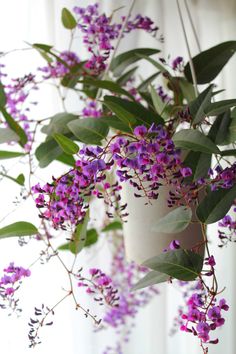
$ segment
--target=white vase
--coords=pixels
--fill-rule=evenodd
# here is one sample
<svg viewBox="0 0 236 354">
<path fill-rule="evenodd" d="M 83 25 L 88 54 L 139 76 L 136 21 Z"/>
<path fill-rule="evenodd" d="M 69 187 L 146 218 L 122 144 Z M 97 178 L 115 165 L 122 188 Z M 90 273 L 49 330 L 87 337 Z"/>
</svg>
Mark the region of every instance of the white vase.
<svg viewBox="0 0 236 354">
<path fill-rule="evenodd" d="M 203 241 L 203 238 L 200 225 L 199 223 L 191 224 L 182 232 L 173 234 L 169 234 L 153 231 L 152 228 L 154 224 L 171 210 L 167 205 L 167 201 L 169 189 L 166 187 L 161 187 L 159 190 L 159 196 L 157 200 L 152 201 L 152 205 L 144 205 L 148 201 L 144 198 L 138 198 L 134 197 L 134 189 L 127 183 L 123 183 L 121 196 L 122 198 L 122 202 L 127 203 L 127 210 L 128 214 L 127 221 L 124 225 L 124 238 L 127 261 L 134 261 L 139 264 L 152 257 L 162 253 L 169 245 L 171 241 L 176 239 L 180 241 L 180 246 L 188 250 L 192 248 Z M 200 253 L 203 254 L 204 250 L 204 246 L 200 248 Z"/>
</svg>

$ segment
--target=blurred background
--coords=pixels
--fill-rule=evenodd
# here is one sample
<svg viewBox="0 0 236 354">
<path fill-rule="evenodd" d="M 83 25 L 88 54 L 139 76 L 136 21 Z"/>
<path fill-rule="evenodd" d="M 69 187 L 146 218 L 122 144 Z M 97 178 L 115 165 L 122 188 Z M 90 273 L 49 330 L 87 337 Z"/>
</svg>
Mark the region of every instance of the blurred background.
<svg viewBox="0 0 236 354">
<path fill-rule="evenodd" d="M 32 278 L 25 281 L 19 294 L 24 311 L 20 318 L 10 317 L 2 310 L 0 317 L 1 352 L 11 354 L 48 354 L 53 352 L 59 354 L 102 354 L 106 346 L 114 344 L 123 335 L 108 331 L 94 334 L 92 324 L 78 311 L 74 311 L 73 304 L 69 300 L 57 309 L 53 326 L 42 331 L 42 344 L 34 349 L 29 349 L 27 336 L 28 330 L 27 322 L 32 315 L 34 306 L 44 303 L 50 306 L 60 297 L 62 285 L 66 282 L 65 276 L 55 261 L 43 266 L 37 265 L 32 269 Z M 0 51 L 4 52 L 17 48 L 27 48 L 26 42 L 52 44 L 59 50 L 67 49 L 69 34 L 61 24 L 61 10 L 64 6 L 71 10 L 75 6 L 86 6 L 94 2 L 88 0 L 20 0 L 0 1 Z M 169 285 L 159 286 L 160 293 L 148 306 L 142 309 L 136 318 L 130 341 L 125 345 L 124 354 L 196 354 L 201 352 L 198 342 L 193 336 L 181 332 L 170 337 L 173 320 L 177 312 L 177 307 L 181 300 L 179 292 Z M 137 0 L 133 13 L 150 16 L 154 20 L 165 39 L 164 43 L 160 43 L 146 33 L 134 32 L 120 46 L 120 51 L 138 47 L 156 47 L 162 49 L 164 57 L 174 58 L 180 54 L 188 62 L 188 56 L 175 0 Z M 236 0 L 187 0 L 201 48 L 206 49 L 223 41 L 234 40 L 236 35 Z M 232 354 L 236 353 L 235 318 L 235 298 L 236 282 L 234 273 L 236 263 L 234 245 L 222 250 L 217 247 L 217 234 L 215 226 L 208 229 L 212 245 L 216 251 L 220 286 L 227 286 L 224 295 L 231 307 L 226 316 L 227 321 L 220 333 L 220 344 L 210 347 L 210 354 Z M 1 201 L 0 214 L 2 225 L 27 217 L 27 220 L 37 224 L 37 209 L 29 202 L 24 202 L 19 208 L 15 208 L 16 195 L 19 199 L 19 187 L 3 180 L 0 184 Z M 39 246 L 19 247 L 17 240 L 2 240 L 0 246 L 0 271 L 12 260 L 17 264 L 27 267 L 38 257 Z M 16 77 L 32 71 L 43 63 L 37 52 L 20 51 L 8 55 L 4 60 L 9 76 Z M 34 117 L 47 117 L 56 113 L 61 109 L 57 95 L 53 88 L 46 87 L 37 94 L 39 104 L 33 110 Z M 236 88 L 236 57 L 233 58 L 215 82 L 228 91 L 222 94 L 226 98 L 235 98 Z M 98 259 L 96 249 L 87 252 L 79 258 L 79 263 L 93 266 L 99 263 L 102 267 L 106 267 L 108 250 L 104 246 Z M 116 8 L 123 6 L 121 13 L 126 14 L 131 2 L 127 0 L 100 0 L 99 4 L 108 14 Z M 183 1 L 180 0 L 192 55 L 198 54 L 198 49 Z M 53 163 L 47 170 L 40 172 L 39 178 L 46 181 L 54 174 L 59 174 L 66 168 Z M 80 103 L 71 96 L 67 108 L 71 111 L 78 111 Z M 73 48 L 79 56 L 83 56 L 84 50 L 79 41 Z M 10 163 L 8 167 L 14 176 L 17 172 L 19 166 Z M 146 64 L 142 69 L 146 76 L 153 69 Z M 86 301 L 82 296 L 81 301 Z"/>
</svg>

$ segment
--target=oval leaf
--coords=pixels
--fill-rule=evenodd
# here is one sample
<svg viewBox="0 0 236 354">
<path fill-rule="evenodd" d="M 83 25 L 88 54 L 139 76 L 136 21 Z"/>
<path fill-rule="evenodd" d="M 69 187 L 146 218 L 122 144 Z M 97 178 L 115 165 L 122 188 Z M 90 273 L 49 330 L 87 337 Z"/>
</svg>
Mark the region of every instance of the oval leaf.
<svg viewBox="0 0 236 354">
<path fill-rule="evenodd" d="M 13 158 L 20 157 L 25 155 L 25 153 L 18 152 L 12 151 L 6 151 L 2 150 L 1 152 L 0 150 L 0 160 Z"/>
<path fill-rule="evenodd" d="M 225 100 L 212 103 L 206 107 L 205 112 L 205 114 L 209 116 L 213 116 L 226 112 L 228 109 L 236 106 L 236 99 L 228 99 L 230 100 Z"/>
<path fill-rule="evenodd" d="M 107 232 L 115 230 L 122 230 L 122 223 L 119 221 L 114 221 L 110 223 L 102 229 L 102 232 Z"/>
<path fill-rule="evenodd" d="M 110 68 L 114 75 L 116 76 L 120 76 L 127 67 L 143 58 L 138 56 L 139 55 L 144 55 L 149 56 L 160 52 L 160 50 L 148 48 L 138 48 L 120 54 L 112 60 L 111 66 Z"/>
<path fill-rule="evenodd" d="M 192 116 L 193 120 L 193 124 L 197 124 L 199 123 L 205 118 L 206 114 L 204 111 L 205 108 L 209 105 L 211 101 L 212 91 L 214 86 L 212 85 L 211 85 L 205 89 L 195 100 L 190 103 L 189 107 L 191 116 Z"/>
<path fill-rule="evenodd" d="M 190 181 L 195 181 L 199 179 L 199 178 L 203 178 L 207 177 L 209 169 L 210 169 L 211 165 L 212 156 L 210 154 L 200 153 L 202 152 L 190 151 L 184 161 L 184 165 L 187 167 L 191 168 L 192 172 L 191 176 L 186 178 L 185 181 L 189 182 Z"/>
<path fill-rule="evenodd" d="M 202 269 L 203 262 L 203 258 L 199 255 L 193 252 L 181 249 L 177 249 L 179 250 L 165 252 L 146 261 L 145 261 L 143 265 L 148 267 L 154 270 L 168 275 L 172 277 L 180 280 L 189 281 L 196 279 L 200 273 Z"/>
<path fill-rule="evenodd" d="M 16 237 L 27 236 L 38 234 L 38 229 L 32 224 L 28 222 L 20 221 L 21 222 L 17 222 L 4 227 L 0 229 L 0 238 Z"/>
<path fill-rule="evenodd" d="M 65 136 L 57 133 L 58 134 L 54 134 L 53 137 L 57 142 L 58 144 L 65 153 L 71 155 L 76 154 L 79 150 L 79 148 L 76 143 L 75 143 L 71 140 Z"/>
<path fill-rule="evenodd" d="M 75 120 L 69 123 L 68 126 L 72 133 L 81 141 L 88 144 L 101 144 L 101 142 L 107 135 L 109 130 L 108 125 L 96 118 L 84 118 L 86 119 L 81 119 Z"/>
<path fill-rule="evenodd" d="M 193 58 L 193 64 L 195 69 L 197 81 L 198 84 L 205 84 L 210 82 L 215 79 L 220 72 L 228 61 L 236 51 L 236 41 L 229 41 L 220 44 L 202 52 Z M 186 77 L 189 81 L 193 82 L 189 62 L 185 67 L 184 72 Z"/>
<path fill-rule="evenodd" d="M 182 206 L 173 210 L 166 215 L 160 219 L 153 225 L 152 230 L 152 231 L 159 232 L 168 233 L 166 234 L 178 233 L 186 229 L 191 221 L 192 216 L 192 212 L 191 208 L 188 208 L 184 206 Z"/>
<path fill-rule="evenodd" d="M 41 143 L 38 147 L 35 152 L 35 155 L 39 162 L 39 166 L 42 168 L 47 167 L 51 162 L 59 157 L 63 152 L 59 145 L 52 139 L 50 139 L 45 142 Z"/>
<path fill-rule="evenodd" d="M 70 29 L 70 30 L 74 29 L 77 25 L 76 19 L 74 17 L 71 13 L 67 8 L 63 8 L 62 11 L 61 18 L 63 25 L 66 29 Z"/>
<path fill-rule="evenodd" d="M 223 144 L 224 144 L 226 138 L 230 132 L 230 128 L 231 118 L 230 114 L 231 114 L 230 110 L 229 110 L 224 113 L 219 115 L 215 120 L 208 134 L 208 137 L 214 142 L 218 145 Z"/>
<path fill-rule="evenodd" d="M 202 133 L 196 130 L 190 129 L 186 129 L 178 132 L 173 136 L 173 140 L 176 146 L 177 147 L 190 150 L 193 151 L 197 151 L 210 154 L 215 153 L 219 154 L 221 152 L 220 151 L 216 145 L 208 138 Z"/>
<path fill-rule="evenodd" d="M 236 196 L 236 184 L 232 188 L 228 189 L 221 189 L 216 191 L 210 192 L 208 194 L 204 199 L 199 205 L 196 211 L 198 219 L 202 222 L 206 224 L 211 224 L 216 222 L 224 217 L 231 207 Z"/>
<path fill-rule="evenodd" d="M 152 123 L 161 124 L 164 122 L 160 115 L 150 110 L 149 110 L 139 103 L 129 101 L 118 97 L 108 96 L 104 96 L 104 103 L 110 110 L 116 114 L 118 118 L 128 125 L 143 124 L 151 126 Z"/>
<path fill-rule="evenodd" d="M 2 113 L 6 121 L 11 129 L 18 135 L 19 139 L 19 143 L 22 147 L 23 146 L 27 143 L 28 139 L 26 134 L 24 130 L 21 127 L 11 116 L 2 106 L 0 106 L 0 110 Z"/>
<path fill-rule="evenodd" d="M 67 126 L 67 124 L 71 121 L 78 119 L 78 116 L 70 113 L 59 113 L 55 115 L 49 118 L 48 118 L 50 122 L 48 125 L 43 126 L 41 130 L 44 134 L 51 135 L 55 133 L 66 134 L 69 132 L 70 132 Z"/>
<path fill-rule="evenodd" d="M 97 88 L 103 89 L 116 93 L 120 95 L 124 95 L 129 97 L 129 98 L 133 100 L 134 99 L 132 95 L 127 91 L 122 88 L 121 88 L 119 84 L 111 81 L 101 80 L 86 79 L 82 81 L 78 81 L 78 83 L 84 83 L 82 84 L 93 86 Z"/>
<path fill-rule="evenodd" d="M 151 271 L 142 278 L 136 285 L 131 288 L 131 291 L 135 291 L 150 286 L 164 282 L 168 280 L 169 276 L 163 273 L 162 273 L 155 271 Z"/>
</svg>

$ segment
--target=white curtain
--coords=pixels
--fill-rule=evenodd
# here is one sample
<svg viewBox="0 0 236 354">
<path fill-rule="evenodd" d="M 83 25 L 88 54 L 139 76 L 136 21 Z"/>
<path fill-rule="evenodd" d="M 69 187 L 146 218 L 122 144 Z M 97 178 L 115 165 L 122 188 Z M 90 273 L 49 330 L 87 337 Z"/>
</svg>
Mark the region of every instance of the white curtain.
<svg viewBox="0 0 236 354">
<path fill-rule="evenodd" d="M 68 38 L 60 23 L 60 12 L 62 7 L 72 8 L 74 5 L 83 6 L 91 1 L 57 0 L 9 0 L 0 3 L 0 52 L 26 46 L 22 41 L 54 44 L 59 49 L 63 49 Z M 160 286 L 161 294 L 148 306 L 139 312 L 130 342 L 126 345 L 124 354 L 194 354 L 201 353 L 197 340 L 190 335 L 181 333 L 169 338 L 169 333 L 177 306 L 181 301 L 179 294 L 170 286 Z M 0 319 L 1 347 L 2 352 L 24 354 L 33 352 L 27 346 L 27 321 L 33 312 L 33 307 L 45 303 L 51 306 L 60 295 L 60 288 L 64 281 L 58 269 L 59 265 L 52 263 L 34 268 L 32 279 L 25 282 L 22 304 L 25 311 L 21 319 L 8 318 L 2 311 Z M 56 310 L 55 324 L 42 332 L 43 343 L 34 350 L 34 354 L 46 354 L 52 352 L 59 354 L 101 354 L 106 344 L 113 344 L 117 338 L 110 331 L 99 334 L 92 333 L 92 326 L 80 313 L 73 310 L 72 302 L 68 301 Z M 134 13 L 139 12 L 153 18 L 160 28 L 159 32 L 164 34 L 165 41 L 162 45 L 146 34 L 131 34 L 128 41 L 122 43 L 120 50 L 124 50 L 139 46 L 162 47 L 165 57 L 170 54 L 172 58 L 182 54 L 187 61 L 187 53 L 175 0 L 137 0 Z M 197 31 L 201 47 L 205 49 L 222 41 L 233 40 L 236 34 L 236 0 L 193 0 L 188 2 Z M 209 231 L 212 241 L 212 247 L 217 254 L 218 272 L 221 287 L 226 286 L 225 296 L 230 304 L 230 311 L 226 316 L 227 322 L 220 332 L 220 344 L 210 347 L 210 354 L 234 354 L 236 346 L 235 327 L 235 297 L 236 283 L 234 275 L 235 264 L 234 245 L 222 250 L 217 248 L 217 230 L 213 226 Z M 0 257 L 0 270 L 12 259 L 25 266 L 29 265 L 29 257 L 33 261 L 37 255 L 38 248 L 32 251 L 30 247 L 19 249 L 15 240 L 1 242 Z M 36 53 L 33 61 L 27 53 L 10 54 L 7 62 L 13 76 L 17 76 L 34 68 L 39 59 Z M 227 89 L 226 98 L 235 97 L 236 87 L 236 57 L 234 57 L 216 82 Z M 58 112 L 58 102 L 56 96 L 51 89 L 45 89 L 40 98 L 46 103 L 40 106 L 35 114 L 43 117 Z M 9 182 L 8 190 L 0 183 L 2 201 L 0 212 L 2 218 L 12 207 L 12 200 L 20 191 Z M 37 222 L 37 212 L 31 206 L 25 204 L 24 208 L 4 220 L 6 224 L 27 216 L 28 221 Z M 128 6 L 128 0 L 101 0 L 104 10 L 109 11 L 122 5 Z M 198 50 L 184 10 L 184 15 L 192 54 L 197 54 Z M 40 177 L 48 180 L 55 171 L 55 164 Z M 89 253 L 80 260 L 81 264 L 90 260 L 93 255 Z M 147 75 L 151 67 L 144 66 L 143 74 Z M 77 102 L 71 102 L 72 111 L 77 109 Z M 12 174 L 17 173 L 17 166 L 11 165 Z M 93 257 L 91 264 L 97 262 Z M 184 3 L 180 0 L 182 8 Z"/>
</svg>

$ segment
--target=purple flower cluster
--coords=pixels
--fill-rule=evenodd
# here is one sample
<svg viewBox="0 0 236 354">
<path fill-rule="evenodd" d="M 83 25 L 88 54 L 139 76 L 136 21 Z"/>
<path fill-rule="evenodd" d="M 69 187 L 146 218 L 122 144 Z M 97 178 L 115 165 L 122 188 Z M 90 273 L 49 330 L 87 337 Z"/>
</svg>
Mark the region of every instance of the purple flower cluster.
<svg viewBox="0 0 236 354">
<path fill-rule="evenodd" d="M 31 147 L 31 143 L 33 138 L 28 118 L 28 114 L 30 109 L 27 105 L 26 107 L 26 102 L 29 96 L 30 90 L 37 90 L 38 88 L 35 75 L 29 74 L 23 77 L 15 79 L 8 80 L 4 78 L 3 82 L 3 86 L 6 98 L 6 109 L 9 114 L 21 125 L 24 130 L 26 134 L 28 139 L 28 143 L 26 144 L 25 149 L 29 150 Z M 37 102 L 31 102 L 34 106 Z"/>
<path fill-rule="evenodd" d="M 91 117 L 98 118 L 102 116 L 102 110 L 97 108 L 97 103 L 93 100 L 89 100 L 86 102 L 86 106 L 87 107 L 83 108 L 82 113 L 83 117 Z"/>
<path fill-rule="evenodd" d="M 163 102 L 167 103 L 171 101 L 171 97 L 165 92 L 162 86 L 158 86 L 157 88 L 157 92 L 159 96 L 162 100 Z"/>
<path fill-rule="evenodd" d="M 183 57 L 179 56 L 178 56 L 172 61 L 172 65 L 171 65 L 173 70 L 177 70 L 182 71 L 183 69 Z"/>
<path fill-rule="evenodd" d="M 217 344 L 219 339 L 211 339 L 210 336 L 211 331 L 213 331 L 224 324 L 225 320 L 222 316 L 222 311 L 228 311 L 228 306 L 226 303 L 225 299 L 220 299 L 217 305 L 215 300 L 206 306 L 205 301 L 205 296 L 195 293 L 188 299 L 187 303 L 188 309 L 187 313 L 182 314 L 182 319 L 186 322 L 179 328 L 183 331 L 192 333 L 200 339 L 204 343 L 208 343 Z"/>
<path fill-rule="evenodd" d="M 122 26 L 121 24 L 111 24 L 111 18 L 99 13 L 99 4 L 97 3 L 93 5 L 89 5 L 87 8 L 75 7 L 74 11 L 78 16 L 78 27 L 83 35 L 83 42 L 86 46 L 89 53 L 91 53 L 91 56 L 87 62 L 86 67 L 97 72 L 103 71 L 106 66 L 105 62 L 109 56 L 111 49 L 113 49 L 112 41 L 119 37 L 119 32 Z"/>
<path fill-rule="evenodd" d="M 4 269 L 5 274 L 1 277 L 0 282 L 0 292 L 1 296 L 6 297 L 12 297 L 17 289 L 18 289 L 21 282 L 22 278 L 29 277 L 31 274 L 30 270 L 22 267 L 15 266 L 14 263 L 10 263 L 8 267 Z"/>
<path fill-rule="evenodd" d="M 80 64 L 80 60 L 77 55 L 77 54 L 71 51 L 64 51 L 59 54 L 59 56 L 60 60 L 56 59 L 48 64 L 47 66 L 39 68 L 38 70 L 44 73 L 43 77 L 44 79 L 55 78 L 60 78 L 64 76 L 69 73 L 71 69 L 77 65 L 79 62 Z"/>
<path fill-rule="evenodd" d="M 155 35 L 158 30 L 159 29 L 149 17 L 145 16 L 144 17 L 139 14 L 132 20 L 129 20 L 127 23 L 127 28 L 126 26 L 125 32 L 130 32 L 134 30 L 140 29 L 145 30 L 145 31 L 154 35 Z M 124 19 L 125 21 L 125 16 Z"/>
<path fill-rule="evenodd" d="M 103 13 L 99 13 L 99 4 L 95 3 L 94 5 L 90 5 L 85 8 L 74 6 L 74 11 L 78 18 L 78 27 L 83 34 L 83 42 L 86 46 L 88 51 L 91 55 L 85 66 L 96 73 L 99 73 L 105 69 L 107 60 L 113 47 L 113 41 L 119 37 L 122 26 L 126 18 L 122 17 L 119 23 L 112 23 L 112 16 L 107 16 Z M 141 29 L 151 33 L 156 33 L 158 28 L 154 25 L 150 18 L 137 15 L 133 20 L 129 20 L 125 29 L 124 28 L 124 33 L 128 33 L 134 30 Z"/>
<path fill-rule="evenodd" d="M 99 269 L 95 268 L 91 268 L 89 271 L 90 275 L 90 278 L 85 278 L 80 274 L 77 275 L 78 282 L 78 286 L 86 288 L 86 291 L 88 294 L 93 296 L 94 301 L 98 302 L 101 305 L 105 304 L 112 308 L 118 306 L 119 298 L 118 294 L 117 296 L 118 290 L 113 286 L 111 278 Z"/>
<path fill-rule="evenodd" d="M 220 244 L 219 247 L 223 247 L 225 245 L 229 242 L 236 242 L 236 221 L 235 216 L 236 208 L 234 208 L 233 211 L 234 211 L 234 215 L 233 216 L 227 215 L 218 223 L 219 228 L 221 228 L 218 231 L 218 236 L 221 242 L 221 246 Z"/>
<path fill-rule="evenodd" d="M 208 173 L 210 178 L 212 178 L 211 183 L 211 190 L 216 190 L 220 188 L 227 189 L 231 188 L 236 182 L 236 163 L 233 164 L 233 165 L 224 169 L 220 166 L 217 166 L 214 171 L 211 168 Z"/>
<path fill-rule="evenodd" d="M 124 245 L 122 241 L 120 245 L 114 254 L 111 267 L 111 275 L 114 286 L 118 289 L 119 295 L 119 302 L 118 306 L 112 308 L 108 308 L 104 317 L 103 320 L 106 324 L 117 329 L 121 326 L 128 325 L 133 325 L 130 322 L 138 313 L 141 308 L 142 308 L 152 300 L 159 293 L 156 287 L 154 286 L 135 292 L 129 291 L 148 270 L 144 267 L 139 266 L 133 262 L 130 263 L 125 260 L 125 255 Z"/>
<path fill-rule="evenodd" d="M 181 163 L 180 155 L 180 151 L 176 149 L 165 127 L 152 125 L 148 130 L 145 126 L 137 126 L 134 130 L 134 136 L 126 138 L 118 136 L 110 146 L 110 151 L 118 167 L 117 174 L 121 182 L 127 181 L 140 193 L 135 193 L 136 197 L 146 196 L 149 199 L 158 199 L 158 190 L 161 185 L 174 185 L 177 180 L 185 177 L 191 174 L 191 170 L 183 167 Z"/>
<path fill-rule="evenodd" d="M 53 178 L 53 183 L 42 186 L 39 183 L 32 188 L 33 193 L 38 194 L 35 200 L 37 207 L 45 209 L 41 214 L 42 217 L 52 221 L 54 228 L 65 228 L 64 224 L 75 225 L 82 222 L 86 214 L 88 207 L 88 202 L 91 196 L 95 196 L 98 198 L 104 198 L 104 201 L 108 208 L 114 208 L 121 217 L 126 215 L 118 212 L 124 210 L 125 206 L 116 207 L 120 199 L 119 191 L 121 188 L 117 183 L 111 184 L 106 181 L 106 171 L 110 170 L 113 164 L 112 158 L 106 162 L 103 148 L 98 147 L 86 147 L 79 152 L 80 158 L 76 161 L 76 167 L 57 179 Z M 112 214 L 107 211 L 107 216 L 112 217 Z"/>
<path fill-rule="evenodd" d="M 106 164 L 104 160 L 97 158 L 97 154 L 101 151 L 99 148 L 93 150 L 93 157 L 90 161 L 82 158 L 76 162 L 76 168 L 70 170 L 70 171 L 59 178 L 53 180 L 53 182 L 42 187 L 38 184 L 32 188 L 34 193 L 40 193 L 35 200 L 37 208 L 47 208 L 41 215 L 45 218 L 52 221 L 55 228 L 62 226 L 65 222 L 69 222 L 73 225 L 77 224 L 83 221 L 89 204 L 86 201 L 92 194 L 95 189 L 95 185 L 101 183 L 105 177 L 105 171 L 110 168 L 110 164 Z"/>
<path fill-rule="evenodd" d="M 228 311 L 229 307 L 226 303 L 225 299 L 217 300 L 217 293 L 209 288 L 201 278 L 190 297 L 186 296 L 186 305 L 187 309 L 181 311 L 180 330 L 191 333 L 196 336 L 200 339 L 201 345 L 205 353 L 207 353 L 207 349 L 203 346 L 208 343 L 215 344 L 219 343 L 217 338 L 212 339 L 212 332 L 217 328 L 222 326 L 225 322 L 225 320 L 222 316 L 222 311 Z M 209 270 L 203 272 L 204 275 L 213 279 L 215 275 L 215 258 L 211 255 L 205 259 L 205 265 L 209 266 Z M 213 282 L 214 285 L 214 279 Z"/>
</svg>

